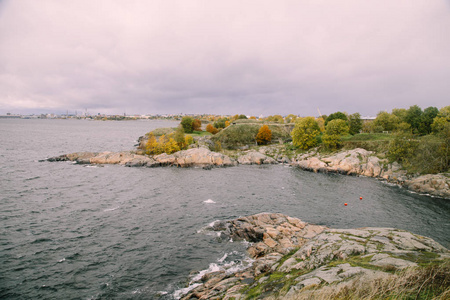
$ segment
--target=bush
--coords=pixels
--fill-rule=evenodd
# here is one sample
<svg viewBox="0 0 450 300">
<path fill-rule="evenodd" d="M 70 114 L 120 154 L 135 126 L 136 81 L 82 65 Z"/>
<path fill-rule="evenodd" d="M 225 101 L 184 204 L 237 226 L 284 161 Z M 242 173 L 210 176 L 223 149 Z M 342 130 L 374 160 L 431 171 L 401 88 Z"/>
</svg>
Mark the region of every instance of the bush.
<svg viewBox="0 0 450 300">
<path fill-rule="evenodd" d="M 314 117 L 307 117 L 305 118 L 297 119 L 295 126 L 291 133 L 293 144 L 301 149 L 306 150 L 313 147 L 317 145 L 317 137 L 320 133 L 320 129 L 318 124 Z"/>
<path fill-rule="evenodd" d="M 390 162 L 398 162 L 403 164 L 408 167 L 411 163 L 411 160 L 413 156 L 418 143 L 418 141 L 413 139 L 413 135 L 411 133 L 403 132 L 398 132 L 395 136 L 393 140 L 390 142 L 388 151 L 387 156 Z"/>
<path fill-rule="evenodd" d="M 206 131 L 209 132 L 214 135 L 214 134 L 218 133 L 219 130 L 212 125 L 210 124 L 209 123 L 206 127 Z"/>
<path fill-rule="evenodd" d="M 263 125 L 259 130 L 256 136 L 256 140 L 258 144 L 263 145 L 264 145 L 268 144 L 271 140 L 272 136 L 272 132 L 271 131 L 267 125 Z"/>
<path fill-rule="evenodd" d="M 322 142 L 326 149 L 334 150 L 340 148 L 342 145 L 342 138 L 340 138 L 344 135 L 347 135 L 349 131 L 349 126 L 348 128 L 347 122 L 341 119 L 335 119 L 331 121 L 326 125 L 326 129 L 325 133 L 322 138 Z"/>
<path fill-rule="evenodd" d="M 193 131 L 193 122 L 194 120 L 190 117 L 186 117 L 188 116 L 184 117 L 183 117 L 180 124 L 181 124 L 183 128 L 186 133 L 192 133 Z"/>
<path fill-rule="evenodd" d="M 194 119 L 192 123 L 192 130 L 195 131 L 202 131 L 201 128 L 202 124 L 200 120 L 198 119 Z"/>
</svg>

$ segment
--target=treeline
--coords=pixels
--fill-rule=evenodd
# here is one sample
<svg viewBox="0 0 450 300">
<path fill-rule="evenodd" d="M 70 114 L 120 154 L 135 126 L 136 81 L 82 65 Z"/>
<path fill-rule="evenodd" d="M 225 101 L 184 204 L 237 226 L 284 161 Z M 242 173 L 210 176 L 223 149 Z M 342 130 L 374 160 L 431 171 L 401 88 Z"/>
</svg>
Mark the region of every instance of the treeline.
<svg viewBox="0 0 450 300">
<path fill-rule="evenodd" d="M 319 145 L 326 150 L 336 150 L 344 145 L 344 137 L 351 135 L 384 133 L 388 136 L 389 142 L 386 155 L 390 162 L 397 162 L 410 172 L 429 173 L 448 172 L 449 168 L 450 144 L 450 105 L 439 109 L 435 107 L 429 107 L 423 110 L 415 104 L 408 109 L 393 109 L 391 113 L 381 111 L 374 120 L 362 121 L 359 113 L 350 115 L 340 112 L 333 113 L 329 116 L 298 118 L 291 134 L 294 146 L 306 150 Z"/>
</svg>

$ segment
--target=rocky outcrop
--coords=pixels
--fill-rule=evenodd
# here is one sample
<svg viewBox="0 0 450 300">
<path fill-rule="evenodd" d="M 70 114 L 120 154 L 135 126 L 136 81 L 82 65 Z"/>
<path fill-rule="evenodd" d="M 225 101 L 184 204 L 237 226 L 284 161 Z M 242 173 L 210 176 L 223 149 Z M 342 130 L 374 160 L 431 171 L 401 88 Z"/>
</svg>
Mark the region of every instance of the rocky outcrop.
<svg viewBox="0 0 450 300">
<path fill-rule="evenodd" d="M 232 166 L 237 163 L 227 156 L 219 153 L 213 152 L 205 148 L 193 148 L 186 150 L 180 151 L 170 155 L 164 153 L 153 157 L 139 154 L 133 151 L 113 152 L 103 152 L 99 153 L 95 152 L 80 152 L 49 158 L 48 161 L 73 161 L 80 164 L 115 164 L 124 165 L 130 167 L 140 167 L 144 166 L 149 167 L 170 166 L 187 167 L 198 167 L 209 168 L 215 166 L 219 167 L 226 166 Z"/>
<path fill-rule="evenodd" d="M 391 271 L 417 266 L 422 263 L 450 260 L 450 254 L 448 250 L 430 238 L 419 236 L 406 231 L 390 228 L 329 229 L 323 226 L 308 224 L 296 218 L 292 218 L 281 214 L 262 213 L 229 221 L 215 222 L 210 230 L 220 231 L 223 236 L 236 240 L 244 240 L 249 241 L 248 254 L 256 260 L 248 268 L 231 273 L 222 271 L 206 274 L 197 282 L 191 282 L 192 289 L 180 299 L 246 299 L 247 293 L 252 292 L 252 299 L 264 299 L 270 296 L 274 299 L 287 299 L 296 296 L 305 287 L 321 285 L 325 287 L 353 281 L 364 277 L 371 278 L 389 275 Z"/>
<path fill-rule="evenodd" d="M 406 180 L 403 184 L 403 186 L 413 191 L 421 193 L 429 194 L 445 198 L 450 198 L 450 194 L 449 190 L 450 186 L 450 178 L 449 174 L 429 174 Z"/>
<path fill-rule="evenodd" d="M 359 148 L 344 151 L 330 155 L 321 155 L 314 152 L 310 152 L 299 156 L 290 164 L 302 169 L 315 172 L 336 173 L 347 175 L 358 175 L 372 177 L 386 180 L 403 186 L 415 192 L 424 193 L 445 198 L 450 198 L 450 176 L 447 174 L 425 175 L 416 177 L 408 176 L 405 170 L 402 170 L 398 163 L 389 164 L 387 160 L 378 158 L 374 152 Z"/>
<path fill-rule="evenodd" d="M 242 155 L 238 157 L 238 160 L 239 164 L 247 165 L 258 164 L 258 165 L 265 164 L 276 164 L 277 162 L 272 158 L 262 153 L 252 150 L 246 152 Z"/>
</svg>

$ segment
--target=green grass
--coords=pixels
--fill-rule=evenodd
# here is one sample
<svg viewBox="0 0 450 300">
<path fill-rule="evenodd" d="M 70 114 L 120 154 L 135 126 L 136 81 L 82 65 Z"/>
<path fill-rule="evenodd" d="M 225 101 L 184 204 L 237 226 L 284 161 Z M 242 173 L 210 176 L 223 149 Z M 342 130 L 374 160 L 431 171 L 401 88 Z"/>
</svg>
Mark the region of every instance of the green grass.
<svg viewBox="0 0 450 300">
<path fill-rule="evenodd" d="M 393 139 L 393 135 L 391 134 L 377 133 L 362 133 L 360 134 L 343 136 L 342 139 L 344 141 L 384 141 L 388 140 L 389 141 Z"/>
<path fill-rule="evenodd" d="M 195 136 L 201 137 L 205 136 L 209 136 L 213 135 L 209 132 L 205 131 L 193 131 L 193 133 L 186 133 L 194 137 Z"/>
</svg>

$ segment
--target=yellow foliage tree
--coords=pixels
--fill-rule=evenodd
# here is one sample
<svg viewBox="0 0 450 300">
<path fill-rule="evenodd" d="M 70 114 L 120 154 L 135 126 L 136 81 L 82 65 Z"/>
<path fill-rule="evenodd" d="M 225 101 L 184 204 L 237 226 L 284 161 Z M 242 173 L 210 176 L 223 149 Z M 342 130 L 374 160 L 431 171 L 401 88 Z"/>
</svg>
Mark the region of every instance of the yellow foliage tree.
<svg viewBox="0 0 450 300">
<path fill-rule="evenodd" d="M 169 138 L 164 141 L 163 142 L 164 152 L 168 154 L 171 154 L 175 152 L 180 151 L 180 148 L 177 143 L 173 138 Z"/>
<path fill-rule="evenodd" d="M 272 135 L 272 133 L 268 126 L 269 125 L 263 125 L 259 130 L 256 136 L 257 143 L 259 144 L 263 144 L 263 145 L 267 144 L 271 141 Z"/>
<path fill-rule="evenodd" d="M 193 137 L 190 135 L 186 135 L 185 138 L 185 146 L 184 146 L 185 148 L 194 143 Z"/>
</svg>

